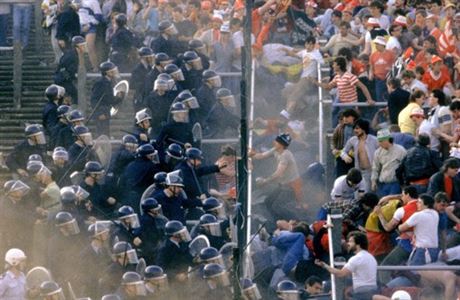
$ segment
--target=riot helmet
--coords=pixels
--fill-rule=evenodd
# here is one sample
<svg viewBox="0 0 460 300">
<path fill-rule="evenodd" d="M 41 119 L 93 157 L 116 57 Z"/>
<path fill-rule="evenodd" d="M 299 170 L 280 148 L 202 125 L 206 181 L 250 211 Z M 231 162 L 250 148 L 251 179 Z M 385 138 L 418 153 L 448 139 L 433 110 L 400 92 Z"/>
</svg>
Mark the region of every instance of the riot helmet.
<svg viewBox="0 0 460 300">
<path fill-rule="evenodd" d="M 65 235 L 75 235 L 81 232 L 80 231 L 77 221 L 70 213 L 63 211 L 56 214 L 55 219 L 56 227 Z"/>
<path fill-rule="evenodd" d="M 178 123 L 188 123 L 189 121 L 189 115 L 188 110 L 184 104 L 180 102 L 177 102 L 173 104 L 171 108 L 171 114 L 174 121 Z"/>
<path fill-rule="evenodd" d="M 155 213 L 161 213 L 161 206 L 155 198 L 145 198 L 141 203 L 141 207 L 145 214 L 146 213 L 152 212 Z"/>
<path fill-rule="evenodd" d="M 130 272 L 125 272 L 122 277 L 121 284 L 125 292 L 128 296 L 129 297 L 141 296 L 145 296 L 146 295 L 146 291 L 144 283 L 140 274 L 134 272 L 128 271 Z"/>
<path fill-rule="evenodd" d="M 41 297 L 46 300 L 60 300 L 65 299 L 62 289 L 56 282 L 52 281 L 45 281 L 41 283 L 40 288 L 40 297 Z"/>
<path fill-rule="evenodd" d="M 220 88 L 222 84 L 222 82 L 221 78 L 215 71 L 211 70 L 205 70 L 202 75 L 203 82 L 204 82 L 208 84 L 213 88 Z"/>
<path fill-rule="evenodd" d="M 211 214 L 206 213 L 200 217 L 199 222 L 200 226 L 205 232 L 208 235 L 219 237 L 223 236 L 222 235 L 222 232 L 220 224 L 215 216 Z"/>
<path fill-rule="evenodd" d="M 74 134 L 77 138 L 79 140 L 86 146 L 92 146 L 93 144 L 93 140 L 92 135 L 90 131 L 86 126 L 82 125 L 78 125 L 74 127 L 73 128 Z"/>
<path fill-rule="evenodd" d="M 299 292 L 295 283 L 289 280 L 284 280 L 280 282 L 279 282 L 277 286 L 276 292 L 279 298 L 285 300 L 298 300 L 299 298 Z"/>
<path fill-rule="evenodd" d="M 198 71 L 203 69 L 203 67 L 201 59 L 196 52 L 192 50 L 193 51 L 186 51 L 183 56 L 183 58 L 184 62 L 190 66 L 193 69 Z"/>
<path fill-rule="evenodd" d="M 25 135 L 29 141 L 35 145 L 45 145 L 46 141 L 42 126 L 38 124 L 31 124 L 25 127 Z"/>
<path fill-rule="evenodd" d="M 228 274 L 223 266 L 215 263 L 210 263 L 206 265 L 205 264 L 203 271 L 203 277 L 207 282 L 210 289 L 215 289 L 230 286 L 230 282 Z"/>
<path fill-rule="evenodd" d="M 147 266 L 144 271 L 144 279 L 146 283 L 146 285 L 152 285 L 155 292 L 157 291 L 161 293 L 162 292 L 167 291 L 169 288 L 167 273 L 166 275 L 163 270 L 160 266 L 152 265 L 151 266 Z"/>
<path fill-rule="evenodd" d="M 136 155 L 139 157 L 141 157 L 150 160 L 154 163 L 158 164 L 159 162 L 158 151 L 150 144 L 146 144 L 139 146 L 136 151 Z"/>
<path fill-rule="evenodd" d="M 184 104 L 185 104 L 188 109 L 195 109 L 199 108 L 199 104 L 197 98 L 194 96 L 192 94 L 189 90 L 184 90 L 176 97 L 175 102 L 180 102 Z"/>
<path fill-rule="evenodd" d="M 164 188 L 166 187 L 166 183 L 167 173 L 165 172 L 157 172 L 154 176 L 154 183 L 156 188 Z"/>
<path fill-rule="evenodd" d="M 131 206 L 125 205 L 118 209 L 118 220 L 124 224 L 124 225 L 130 229 L 133 229 L 141 227 L 140 226 L 138 215 L 136 214 Z"/>
<path fill-rule="evenodd" d="M 174 237 L 180 240 L 178 241 L 180 242 L 189 242 L 191 239 L 190 235 L 187 229 L 181 222 L 174 220 L 170 221 L 168 221 L 165 226 L 165 234 L 169 237 Z"/>
<path fill-rule="evenodd" d="M 206 199 L 205 199 L 203 203 L 203 208 L 205 212 L 211 214 L 215 216 L 219 219 L 221 219 L 225 218 L 225 209 L 223 205 L 219 200 L 214 197 L 210 197 Z"/>
<path fill-rule="evenodd" d="M 207 247 L 205 248 L 204 248 L 200 251 L 199 256 L 200 262 L 207 264 L 212 263 L 216 263 L 220 265 L 224 266 L 224 262 L 222 258 L 222 256 L 216 248 L 212 247 Z"/>
<path fill-rule="evenodd" d="M 176 81 L 184 81 L 185 79 L 182 70 L 175 64 L 167 64 L 164 69 L 167 74 L 171 75 L 172 78 Z"/>
<path fill-rule="evenodd" d="M 131 135 L 132 134 L 127 134 L 122 137 L 122 142 L 124 146 L 124 148 L 128 150 L 133 153 L 135 152 L 138 147 L 138 141 L 135 136 Z"/>
<path fill-rule="evenodd" d="M 235 99 L 232 93 L 229 89 L 225 88 L 221 88 L 217 90 L 216 95 L 217 99 L 226 107 L 230 107 L 234 108 L 236 106 Z"/>
<path fill-rule="evenodd" d="M 241 278 L 240 284 L 242 288 L 242 295 L 245 300 L 258 300 L 262 299 L 261 295 L 257 287 L 257 286 L 251 279 L 247 278 L 243 278 L 242 280 Z"/>
<path fill-rule="evenodd" d="M 139 262 L 137 254 L 135 249 L 132 248 L 131 244 L 127 242 L 121 241 L 122 242 L 118 242 L 113 246 L 112 251 L 112 255 L 114 260 L 122 264 L 123 265 L 132 264 L 136 264 Z"/>
</svg>

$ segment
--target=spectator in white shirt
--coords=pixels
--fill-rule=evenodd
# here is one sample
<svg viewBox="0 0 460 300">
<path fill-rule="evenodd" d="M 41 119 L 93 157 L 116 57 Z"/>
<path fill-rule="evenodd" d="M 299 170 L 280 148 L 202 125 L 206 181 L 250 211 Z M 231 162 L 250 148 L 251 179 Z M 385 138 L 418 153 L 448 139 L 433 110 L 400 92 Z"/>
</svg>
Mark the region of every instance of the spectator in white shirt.
<svg viewBox="0 0 460 300">
<path fill-rule="evenodd" d="M 422 194 L 419 198 L 417 205 L 418 212 L 414 213 L 405 223 L 401 224 L 398 228 L 401 232 L 409 230 L 413 228 L 415 240 L 415 247 L 408 261 L 409 265 L 422 265 L 433 262 L 436 262 L 438 257 L 439 251 L 438 232 L 439 214 L 434 208 L 434 198 L 426 194 Z"/>
<path fill-rule="evenodd" d="M 377 260 L 367 251 L 368 247 L 368 240 L 366 234 L 358 231 L 352 231 L 348 236 L 348 240 L 347 244 L 349 251 L 355 254 L 345 265 L 342 269 L 334 268 L 319 260 L 314 261 L 316 264 L 324 268 L 330 273 L 340 277 L 352 276 L 353 292 L 353 300 L 371 300 L 373 295 L 377 294 Z"/>
</svg>

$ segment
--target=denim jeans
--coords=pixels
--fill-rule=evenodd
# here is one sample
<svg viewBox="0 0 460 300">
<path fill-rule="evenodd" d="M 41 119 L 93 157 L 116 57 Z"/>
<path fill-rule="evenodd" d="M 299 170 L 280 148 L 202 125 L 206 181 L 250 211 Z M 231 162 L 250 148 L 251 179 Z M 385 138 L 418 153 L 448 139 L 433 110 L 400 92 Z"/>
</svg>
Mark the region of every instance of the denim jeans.
<svg viewBox="0 0 460 300">
<path fill-rule="evenodd" d="M 8 20 L 8 14 L 0 14 L 0 46 L 7 46 L 7 38 Z"/>
<path fill-rule="evenodd" d="M 13 37 L 15 42 L 20 42 L 23 47 L 28 46 L 30 25 L 32 13 L 32 5 L 13 5 Z"/>
<path fill-rule="evenodd" d="M 383 197 L 389 195 L 401 194 L 401 188 L 398 182 L 393 182 L 391 183 L 378 183 L 377 188 L 377 193 L 379 197 Z"/>
<path fill-rule="evenodd" d="M 298 261 L 304 258 L 304 253 L 308 251 L 305 246 L 305 238 L 302 233 L 296 232 L 283 231 L 277 236 L 273 237 L 272 241 L 272 245 L 278 248 L 278 249 L 286 251 L 281 268 L 283 272 L 287 275 L 296 265 Z"/>
<path fill-rule="evenodd" d="M 439 252 L 439 248 L 415 248 L 413 252 L 412 252 L 408 262 L 409 265 L 424 265 L 428 263 L 432 263 L 437 261 Z M 426 258 L 427 259 L 426 255 L 430 255 L 429 256 L 431 260 L 427 262 Z"/>
<path fill-rule="evenodd" d="M 374 84 L 375 82 L 375 91 L 376 99 L 373 99 L 378 102 L 383 102 L 388 100 L 388 92 L 385 80 L 375 79 Z"/>
</svg>

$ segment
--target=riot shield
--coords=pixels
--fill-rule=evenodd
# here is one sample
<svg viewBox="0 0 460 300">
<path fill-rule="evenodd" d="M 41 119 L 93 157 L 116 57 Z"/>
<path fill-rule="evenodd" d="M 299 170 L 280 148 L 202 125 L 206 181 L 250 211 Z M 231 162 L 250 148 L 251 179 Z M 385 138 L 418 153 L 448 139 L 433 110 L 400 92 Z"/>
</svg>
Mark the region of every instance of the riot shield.
<svg viewBox="0 0 460 300">
<path fill-rule="evenodd" d="M 53 280 L 51 274 L 48 269 L 45 268 L 40 266 L 38 266 L 33 268 L 27 273 L 26 278 L 26 285 L 27 289 L 39 289 L 40 285 L 45 281 L 51 281 Z"/>
<path fill-rule="evenodd" d="M 111 160 L 112 150 L 112 148 L 110 140 L 106 135 L 102 135 L 97 138 L 94 142 L 93 148 L 97 155 L 102 166 L 107 170 Z"/>
<path fill-rule="evenodd" d="M 189 247 L 189 252 L 193 257 L 197 257 L 195 256 L 199 255 L 200 251 L 205 248 L 210 247 L 210 243 L 208 239 L 205 235 L 199 235 L 190 242 Z"/>
<path fill-rule="evenodd" d="M 202 132 L 202 128 L 200 124 L 198 122 L 194 124 L 192 130 L 193 138 L 193 142 L 194 146 L 200 149 L 202 145 L 201 144 L 203 135 Z"/>
</svg>

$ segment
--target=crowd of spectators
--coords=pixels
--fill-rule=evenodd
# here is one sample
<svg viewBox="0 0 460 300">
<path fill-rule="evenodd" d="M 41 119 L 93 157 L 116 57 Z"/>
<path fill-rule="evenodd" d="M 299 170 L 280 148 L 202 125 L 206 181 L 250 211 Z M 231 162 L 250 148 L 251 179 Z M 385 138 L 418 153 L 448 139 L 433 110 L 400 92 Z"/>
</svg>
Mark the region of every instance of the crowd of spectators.
<svg viewBox="0 0 460 300">
<path fill-rule="evenodd" d="M 438 0 L 380 0 L 257 1 L 252 12 L 252 52 L 255 63 L 255 102 L 257 119 L 250 124 L 256 135 L 254 148 L 249 151 L 264 209 L 258 212 L 269 220 L 254 229 L 247 275 L 253 281 L 241 280 L 248 299 L 288 298 L 329 297 L 331 272 L 338 278 L 345 277 L 345 299 L 389 299 L 393 293 L 418 299 L 457 299 L 460 282 L 455 271 L 421 271 L 377 272 L 377 266 L 457 265 L 460 258 L 460 78 L 460 8 L 458 3 Z M 6 160 L 13 179 L 5 183 L 0 204 L 2 249 L 19 248 L 33 255 L 33 263 L 47 266 L 61 286 L 71 281 L 77 292 L 96 298 L 108 293 L 125 300 L 139 296 L 191 298 L 195 297 L 231 298 L 231 290 L 225 278 L 231 267 L 225 245 L 234 239 L 233 221 L 238 212 L 234 167 L 237 153 L 232 147 L 225 147 L 214 164 L 201 166 L 204 159 L 192 131 L 193 123 L 200 123 L 206 136 L 216 138 L 236 136 L 239 116 L 235 100 L 241 92 L 238 79 L 218 75 L 242 70 L 241 61 L 245 52 L 243 34 L 245 3 L 239 0 L 43 0 L 43 27 L 49 34 L 56 69 L 53 86 L 45 91 L 49 101 L 44 109 L 43 126 L 28 125 L 25 139 Z M 110 135 L 110 106 L 133 105 L 136 112 L 133 134 L 123 137 L 122 146 L 105 167 L 92 148 L 91 134 L 84 124 L 91 121 L 75 108 L 78 99 L 75 73 L 80 63 L 88 64 L 88 72 L 103 74 L 93 88 L 90 100 L 96 135 Z M 311 153 L 315 147 L 320 87 L 333 99 L 331 118 L 333 126 L 330 155 L 335 161 L 335 169 L 326 172 Z M 27 50 L 32 4 L 0 4 L 0 46 L 8 45 L 8 20 L 13 19 L 13 40 Z M 343 210 L 341 251 L 333 254 L 348 260 L 342 268 L 331 266 L 327 215 L 332 208 Z M 7 279 L 0 279 L 0 298 L 19 291 L 6 288 L 24 270 L 7 256 Z M 207 235 L 209 247 L 189 252 L 188 226 L 193 237 Z M 113 86 L 120 81 L 119 72 L 130 73 L 130 90 L 112 95 Z M 165 271 L 173 288 L 167 291 L 154 282 Z M 75 271 L 59 260 L 64 252 L 78 266 Z M 330 75 L 319 80 L 318 65 L 330 65 Z M 324 189 L 325 173 L 335 178 L 331 192 Z M 271 156 L 275 160 L 274 172 L 261 167 Z M 148 268 L 135 267 L 139 260 L 132 250 L 147 261 Z M 60 289 L 47 293 L 46 284 L 39 291 L 44 299 Z M 69 175 L 74 171 L 84 172 L 79 181 Z M 38 292 L 24 289 L 16 299 Z M 204 181 L 205 175 L 216 173 L 214 182 Z M 211 150 L 203 155 L 211 162 L 215 151 Z M 82 257 L 91 253 L 91 259 L 84 263 Z M 25 255 L 12 251 L 23 262 Z M 147 187 L 151 198 L 142 197 Z"/>
</svg>

